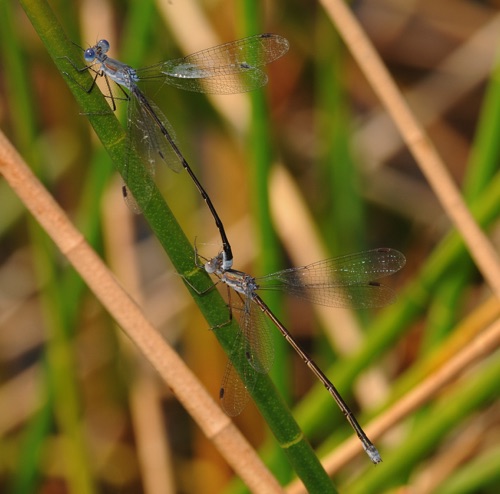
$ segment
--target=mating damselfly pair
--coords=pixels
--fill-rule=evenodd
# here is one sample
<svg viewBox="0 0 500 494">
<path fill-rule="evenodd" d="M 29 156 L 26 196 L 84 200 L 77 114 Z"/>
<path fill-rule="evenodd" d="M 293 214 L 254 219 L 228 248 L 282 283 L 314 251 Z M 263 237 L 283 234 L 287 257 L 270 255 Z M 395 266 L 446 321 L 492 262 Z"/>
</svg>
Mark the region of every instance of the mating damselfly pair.
<svg viewBox="0 0 500 494">
<path fill-rule="evenodd" d="M 232 269 L 233 255 L 223 224 L 209 196 L 199 181 L 177 145 L 174 131 L 162 111 L 144 93 L 139 86 L 142 81 L 155 80 L 189 91 L 217 94 L 229 94 L 250 91 L 266 84 L 267 76 L 260 68 L 285 54 L 289 47 L 288 40 L 276 34 L 260 34 L 204 50 L 182 58 L 166 61 L 140 69 L 135 69 L 107 55 L 110 45 L 105 39 L 84 51 L 84 58 L 88 65 L 78 70 L 93 70 L 95 75 L 90 92 L 99 76 L 108 78 L 128 90 L 124 94 L 128 102 L 127 125 L 128 149 L 141 155 L 147 169 L 153 176 L 157 162 L 163 161 L 175 172 L 185 168 L 209 208 L 221 236 L 223 250 L 218 256 L 204 261 L 203 268 L 234 291 L 240 302 L 232 308 L 239 315 L 240 329 L 235 339 L 221 388 L 220 396 L 223 408 L 231 416 L 238 415 L 244 408 L 260 374 L 268 373 L 273 361 L 273 352 L 269 332 L 270 321 L 277 328 L 333 397 L 355 431 L 372 462 L 379 464 L 381 457 L 332 383 L 300 346 L 257 293 L 259 289 L 280 290 L 319 304 L 335 307 L 363 308 L 384 306 L 395 299 L 391 289 L 376 281 L 401 269 L 405 262 L 404 256 L 396 250 L 383 248 L 326 260 L 302 267 L 288 269 L 257 279 L 243 272 Z M 235 359 L 245 362 L 242 376 L 238 375 L 233 365 Z M 124 196 L 134 211 L 139 212 L 125 185 Z M 129 163 L 127 158 L 124 174 L 126 182 Z"/>
</svg>

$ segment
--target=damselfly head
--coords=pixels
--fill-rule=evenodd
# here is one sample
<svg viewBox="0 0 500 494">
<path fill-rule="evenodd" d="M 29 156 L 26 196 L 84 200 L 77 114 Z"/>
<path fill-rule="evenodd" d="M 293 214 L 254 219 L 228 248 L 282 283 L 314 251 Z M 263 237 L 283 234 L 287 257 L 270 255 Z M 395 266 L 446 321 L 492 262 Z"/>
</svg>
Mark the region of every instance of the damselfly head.
<svg viewBox="0 0 500 494">
<path fill-rule="evenodd" d="M 217 256 L 207 261 L 204 266 L 205 271 L 209 274 L 220 273 L 224 272 L 223 271 L 223 253 L 219 253 Z"/>
<path fill-rule="evenodd" d="M 84 57 L 85 61 L 89 63 L 93 61 L 109 51 L 110 45 L 108 41 L 103 39 L 99 41 L 95 46 L 89 48 L 84 51 Z"/>
</svg>

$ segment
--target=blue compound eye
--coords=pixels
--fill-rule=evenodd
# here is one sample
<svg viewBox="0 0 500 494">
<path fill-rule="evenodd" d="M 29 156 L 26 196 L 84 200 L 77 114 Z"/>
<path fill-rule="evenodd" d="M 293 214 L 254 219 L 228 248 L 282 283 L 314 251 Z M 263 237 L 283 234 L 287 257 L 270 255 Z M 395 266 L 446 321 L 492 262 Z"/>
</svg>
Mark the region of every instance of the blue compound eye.
<svg viewBox="0 0 500 494">
<path fill-rule="evenodd" d="M 109 49 L 110 45 L 108 41 L 104 39 L 102 40 L 100 40 L 97 44 L 98 49 L 103 53 L 106 53 Z"/>
<path fill-rule="evenodd" d="M 95 60 L 96 56 L 95 50 L 92 48 L 88 48 L 84 53 L 84 57 L 85 61 L 89 62 L 93 62 Z"/>
</svg>

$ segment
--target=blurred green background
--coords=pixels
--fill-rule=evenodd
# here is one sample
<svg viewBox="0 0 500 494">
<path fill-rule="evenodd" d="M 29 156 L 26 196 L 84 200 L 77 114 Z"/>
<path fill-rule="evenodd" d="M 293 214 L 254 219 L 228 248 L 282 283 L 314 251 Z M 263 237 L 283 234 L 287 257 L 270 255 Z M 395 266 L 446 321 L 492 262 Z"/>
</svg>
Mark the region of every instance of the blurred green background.
<svg viewBox="0 0 500 494">
<path fill-rule="evenodd" d="M 259 32 L 275 32 L 290 40 L 289 53 L 266 68 L 270 83 L 256 94 L 212 98 L 167 87 L 148 93 L 169 118 L 182 149 L 220 214 L 233 247 L 236 268 L 258 275 L 364 249 L 387 245 L 406 254 L 408 267 L 388 281 L 399 293 L 397 304 L 384 310 L 354 314 L 328 309 L 325 313 L 285 299 L 263 296 L 344 395 L 364 424 L 432 372 L 434 359 L 447 359 L 457 334 L 470 339 L 498 317 L 497 304 L 486 305 L 488 291 L 404 144 L 318 3 L 297 1 L 235 2 L 219 0 L 81 2 L 50 2 L 69 39 L 85 48 L 106 37 L 111 43 L 110 55 L 138 68 Z M 241 492 L 226 463 L 103 310 L 2 180 L 0 184 L 0 491 L 18 493 L 155 492 Z M 120 183 L 110 161 L 18 2 L 1 1 L 0 123 L 3 131 L 123 284 L 137 297 L 149 318 L 217 398 L 226 358 L 145 220 L 131 214 L 122 201 Z M 351 6 L 437 148 L 480 222 L 497 242 L 498 195 L 499 105 L 498 70 L 495 66 L 500 22 L 499 2 L 415 0 L 411 2 L 357 1 Z M 374 469 L 363 455 L 335 474 L 334 481 L 345 492 L 389 492 L 410 485 L 418 492 L 497 492 L 500 425 L 498 394 L 498 352 L 490 355 L 377 442 L 385 462 Z M 324 455 L 353 433 L 331 399 L 276 331 L 276 360 L 271 374 L 309 440 Z M 209 258 L 221 247 L 213 220 L 186 173 L 175 174 L 166 168 L 158 170 L 156 183 L 184 231 Z M 253 404 L 235 421 L 284 484 L 294 477 Z M 123 122 L 126 104 L 118 110 Z"/>
</svg>

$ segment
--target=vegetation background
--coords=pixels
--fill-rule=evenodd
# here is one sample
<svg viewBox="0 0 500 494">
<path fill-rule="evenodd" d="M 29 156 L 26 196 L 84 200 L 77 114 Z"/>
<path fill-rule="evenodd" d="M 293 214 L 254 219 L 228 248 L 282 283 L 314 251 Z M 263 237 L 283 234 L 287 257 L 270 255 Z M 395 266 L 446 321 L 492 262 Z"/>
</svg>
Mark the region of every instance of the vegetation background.
<svg viewBox="0 0 500 494">
<path fill-rule="evenodd" d="M 103 37 L 111 41 L 110 55 L 138 68 L 262 31 L 279 33 L 290 41 L 289 54 L 267 67 L 269 85 L 258 94 L 212 98 L 165 87 L 149 94 L 172 122 L 182 149 L 213 201 L 225 225 L 235 253 L 235 267 L 258 276 L 291 266 L 379 246 L 396 248 L 407 256 L 407 267 L 387 282 L 398 291 L 398 303 L 383 310 L 354 313 L 331 309 L 322 310 L 275 296 L 264 298 L 343 393 L 381 452 L 384 462 L 373 468 L 357 443 L 349 451 L 338 446 L 353 433 L 331 399 L 276 331 L 276 360 L 270 376 L 339 489 L 346 492 L 498 492 L 500 454 L 498 320 L 498 292 L 480 274 L 436 195 L 376 95 L 382 90 L 368 81 L 339 34 L 326 4 L 336 2 L 191 0 L 176 1 L 50 2 L 68 39 L 86 48 Z M 245 488 L 221 454 L 120 329 L 103 306 L 104 302 L 88 289 L 3 179 L 0 183 L 0 491 L 16 493 L 242 492 Z M 159 214 L 146 218 L 133 216 L 122 202 L 120 182 L 110 159 L 54 63 L 54 46 L 41 41 L 28 18 L 44 2 L 2 2 L 1 11 L 0 123 L 4 133 L 126 289 L 132 294 L 154 326 L 216 399 L 227 358 L 189 293 L 164 251 L 183 260 L 184 274 L 193 261 L 192 250 L 174 247 L 183 243 Z M 396 2 L 365 0 L 350 6 L 443 160 L 479 224 L 497 247 L 500 186 L 498 170 L 500 97 L 496 58 L 500 20 L 499 2 L 461 0 Z M 156 183 L 188 239 L 207 256 L 216 255 L 221 245 L 210 214 L 185 172 L 178 175 L 158 169 Z M 301 492 L 292 468 L 252 402 L 235 422 L 282 485 L 292 492 Z M 69 41 L 60 53 L 79 54 Z"/>
</svg>

